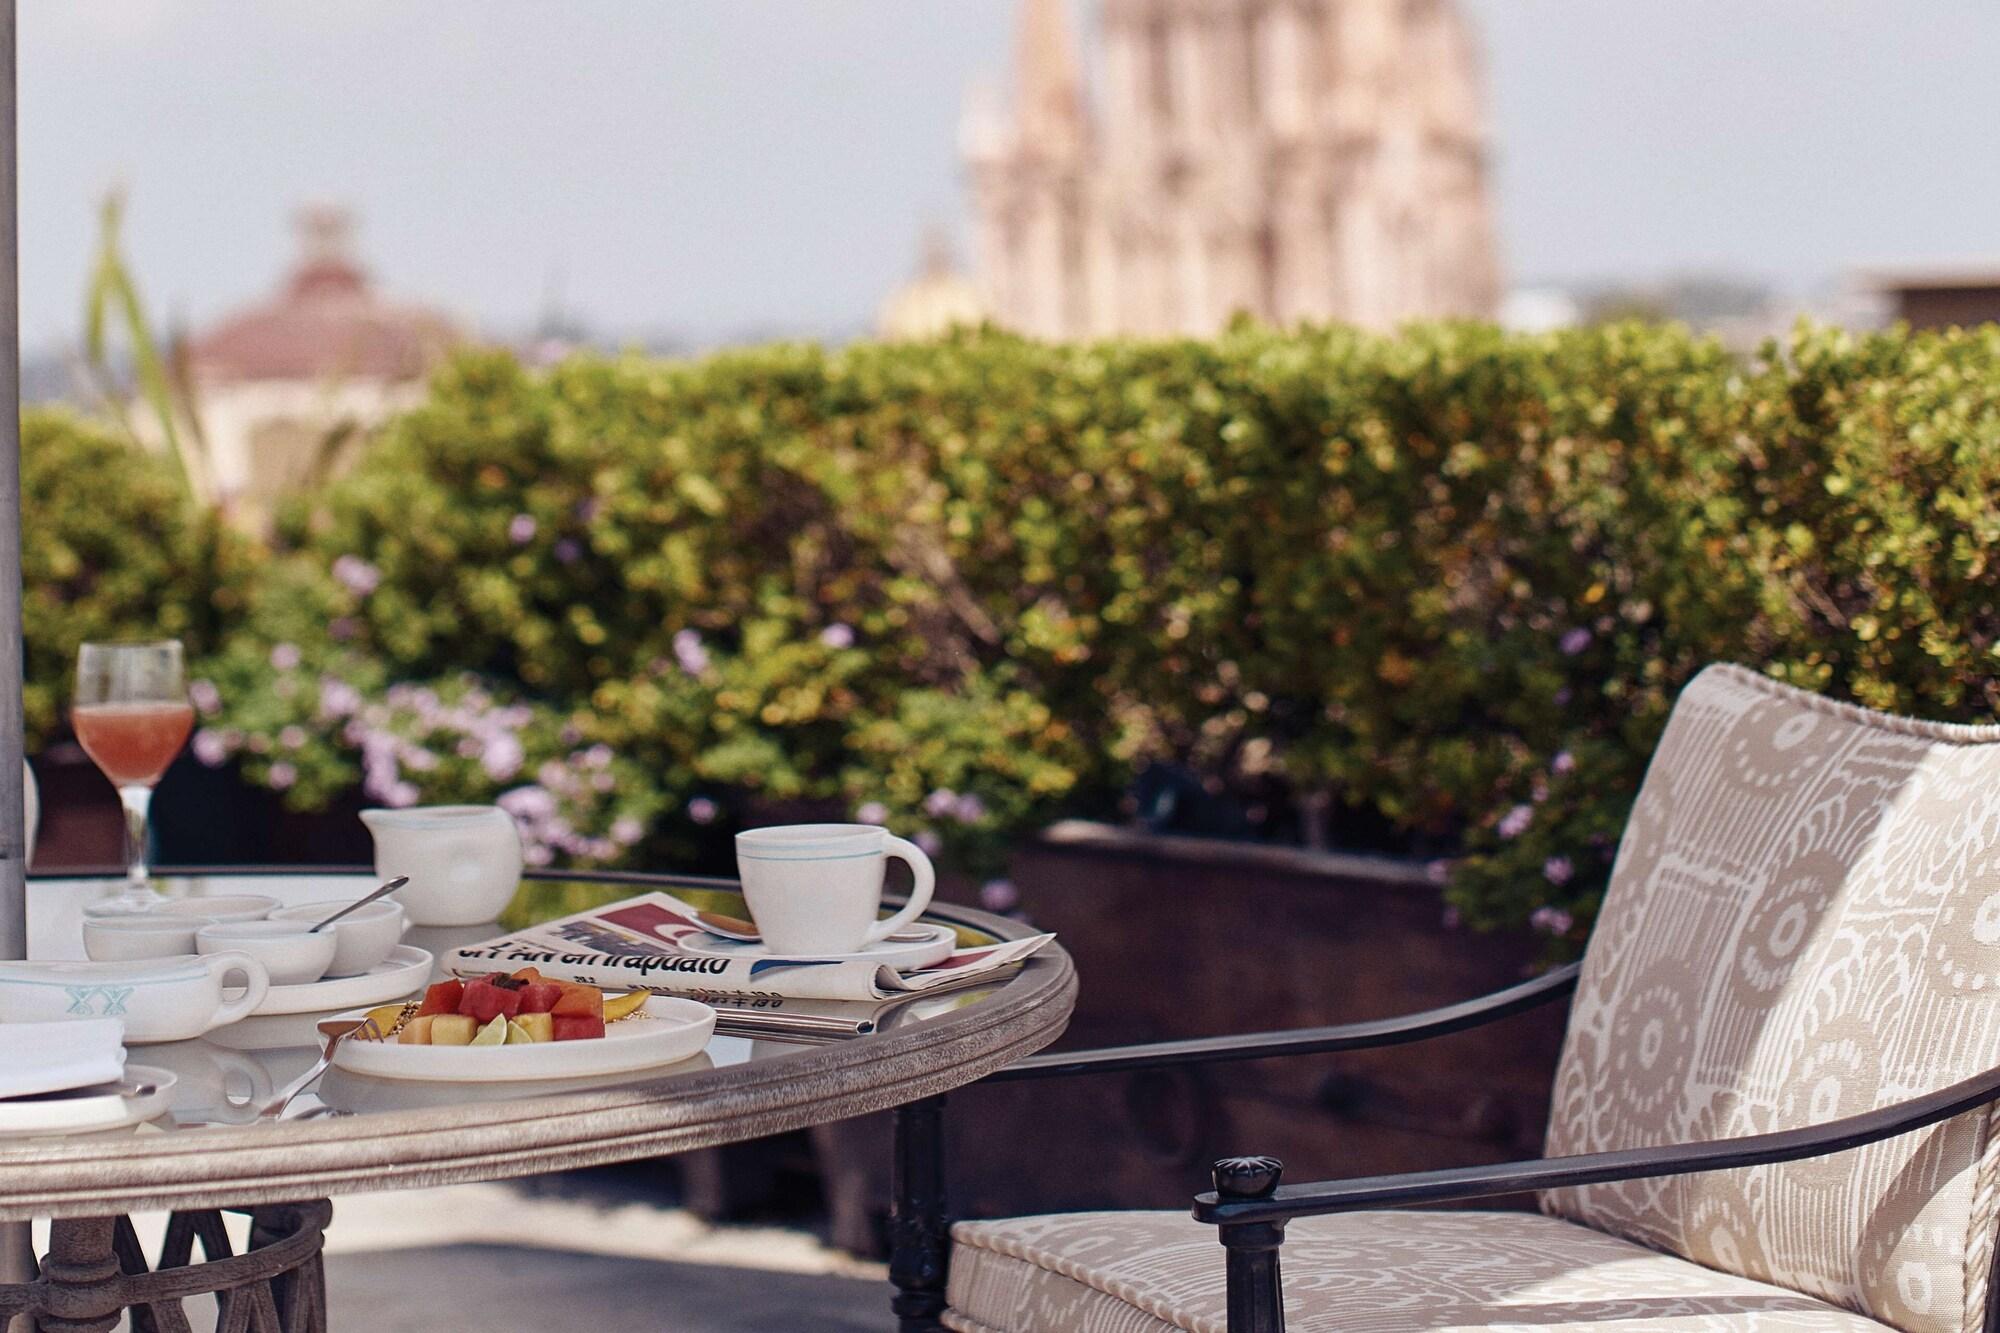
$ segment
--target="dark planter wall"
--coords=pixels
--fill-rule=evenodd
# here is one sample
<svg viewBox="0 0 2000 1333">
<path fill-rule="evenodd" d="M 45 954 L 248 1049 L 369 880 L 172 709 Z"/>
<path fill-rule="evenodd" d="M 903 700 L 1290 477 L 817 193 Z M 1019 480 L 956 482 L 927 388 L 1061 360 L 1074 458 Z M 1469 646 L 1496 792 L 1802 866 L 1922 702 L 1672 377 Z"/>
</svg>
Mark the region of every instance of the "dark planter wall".
<svg viewBox="0 0 2000 1333">
<path fill-rule="evenodd" d="M 1056 931 L 1078 964 L 1081 999 L 1061 1048 L 1339 1023 L 1426 1009 L 1502 988 L 1532 974 L 1540 943 L 1525 935 L 1478 935 L 1444 927 L 1441 896 L 1416 863 L 1140 833 L 1070 822 L 1020 849 L 1012 868 L 1024 913 L 1036 926 Z M 1367 1175 L 1539 1156 L 1565 1013 L 1560 1005 L 1483 1030 L 1384 1051 L 1245 1063 L 1170 1074 L 1109 1075 L 965 1089 L 948 1100 L 956 1216 L 1113 1207 L 1185 1208 L 1219 1155 L 1267 1152 L 1284 1160 L 1291 1180 Z M 822 1131 L 822 1160 L 836 1204 L 880 1189 L 886 1121 Z M 853 1219 L 836 1208 L 836 1236 L 853 1239 Z"/>
</svg>

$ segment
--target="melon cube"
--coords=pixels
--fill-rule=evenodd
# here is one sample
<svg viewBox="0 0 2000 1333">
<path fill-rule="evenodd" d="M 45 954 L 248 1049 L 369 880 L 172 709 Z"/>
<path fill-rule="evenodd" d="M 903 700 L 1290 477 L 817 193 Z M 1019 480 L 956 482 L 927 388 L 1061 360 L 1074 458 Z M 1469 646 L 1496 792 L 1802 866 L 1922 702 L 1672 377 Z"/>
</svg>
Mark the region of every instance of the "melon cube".
<svg viewBox="0 0 2000 1333">
<path fill-rule="evenodd" d="M 551 1012 L 558 1016 L 583 1017 L 594 1017 L 601 1021 L 603 1014 L 603 992 L 594 986 L 578 985 L 565 985 Z"/>
<path fill-rule="evenodd" d="M 416 1016 L 421 1017 L 440 1014 L 458 1013 L 464 990 L 464 983 L 457 979 L 450 979 L 429 986 Z"/>
<path fill-rule="evenodd" d="M 489 1023 L 495 1017 L 512 1017 L 520 1011 L 522 1002 L 522 989 L 508 988 L 486 977 L 468 983 L 458 1013 L 471 1017 L 481 1024 Z"/>
<path fill-rule="evenodd" d="M 553 1016 L 546 1012 L 524 1012 L 511 1022 L 525 1033 L 528 1041 L 540 1043 L 553 1041 Z"/>
<path fill-rule="evenodd" d="M 445 1046 L 464 1046 L 470 1044 L 478 1026 L 470 1016 L 453 1014 L 432 1016 L 430 1030 L 431 1044 Z"/>
<path fill-rule="evenodd" d="M 419 1015 L 406 1024 L 396 1037 L 399 1044 L 432 1044 L 431 1029 L 438 1015 Z"/>
<path fill-rule="evenodd" d="M 553 1039 L 558 1042 L 576 1040 L 604 1038 L 605 1034 L 605 1025 L 601 1016 L 552 1015 Z"/>
<path fill-rule="evenodd" d="M 521 990 L 520 1014 L 548 1013 L 553 1011 L 564 990 L 559 984 L 547 982 L 531 982 Z"/>
</svg>

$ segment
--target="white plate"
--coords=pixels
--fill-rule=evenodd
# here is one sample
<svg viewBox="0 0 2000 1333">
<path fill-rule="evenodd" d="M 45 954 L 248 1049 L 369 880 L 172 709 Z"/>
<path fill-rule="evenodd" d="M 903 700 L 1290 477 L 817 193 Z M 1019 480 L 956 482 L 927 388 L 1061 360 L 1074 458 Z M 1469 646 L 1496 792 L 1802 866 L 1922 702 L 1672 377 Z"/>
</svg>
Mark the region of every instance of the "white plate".
<svg viewBox="0 0 2000 1333">
<path fill-rule="evenodd" d="M 176 1076 L 167 1070 L 145 1065 L 127 1064 L 123 1082 L 0 1101 L 0 1134 L 72 1134 L 103 1131 L 128 1127 L 156 1117 L 168 1110 Z"/>
<path fill-rule="evenodd" d="M 782 954 L 769 952 L 763 944 L 730 940 L 700 932 L 691 932 L 676 941 L 674 947 L 687 953 L 779 963 L 820 963 L 866 961 L 904 971 L 932 966 L 948 957 L 956 946 L 956 932 L 946 925 L 918 922 L 898 932 L 896 936 L 852 953 Z"/>
<path fill-rule="evenodd" d="M 481 1047 L 444 1047 L 350 1040 L 337 1046 L 334 1064 L 341 1069 L 377 1077 L 439 1081 L 514 1081 L 625 1073 L 677 1062 L 704 1050 L 715 1025 L 716 1011 L 696 1001 L 654 996 L 635 1014 L 608 1024 L 604 1039 Z M 342 1017 L 363 1017 L 359 1012 Z"/>
<path fill-rule="evenodd" d="M 266 998 L 253 1012 L 253 1016 L 282 1015 L 370 1006 L 407 997 L 423 987 L 429 979 L 435 961 L 431 952 L 409 945 L 398 945 L 384 961 L 362 974 L 301 984 L 270 987 Z"/>
</svg>

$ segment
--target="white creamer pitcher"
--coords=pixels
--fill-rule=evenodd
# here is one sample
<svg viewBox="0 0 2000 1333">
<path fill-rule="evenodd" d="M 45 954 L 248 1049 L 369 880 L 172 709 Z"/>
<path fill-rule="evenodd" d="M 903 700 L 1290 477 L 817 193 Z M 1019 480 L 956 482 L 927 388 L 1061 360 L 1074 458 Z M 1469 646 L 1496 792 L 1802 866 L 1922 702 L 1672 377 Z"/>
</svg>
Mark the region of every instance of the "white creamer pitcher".
<svg viewBox="0 0 2000 1333">
<path fill-rule="evenodd" d="M 425 927 L 464 926 L 494 921 L 511 900 L 520 882 L 523 859 L 517 827 L 511 815 L 497 806 L 445 805 L 363 810 L 359 815 L 374 837 L 376 874 L 384 879 L 406 874 L 411 881 L 396 894 L 412 924 Z"/>
</svg>

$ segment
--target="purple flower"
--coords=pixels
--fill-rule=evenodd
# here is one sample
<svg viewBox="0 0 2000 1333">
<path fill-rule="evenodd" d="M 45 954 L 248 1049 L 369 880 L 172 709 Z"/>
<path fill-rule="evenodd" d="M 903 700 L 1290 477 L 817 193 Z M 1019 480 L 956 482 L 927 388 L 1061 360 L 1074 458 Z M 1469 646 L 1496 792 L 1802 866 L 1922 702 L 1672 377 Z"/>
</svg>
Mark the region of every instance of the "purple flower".
<svg viewBox="0 0 2000 1333">
<path fill-rule="evenodd" d="M 1564 686 L 1557 691 L 1553 697 L 1555 704 L 1560 707 L 1567 706 L 1573 697 L 1573 692 L 1570 687 Z"/>
<path fill-rule="evenodd" d="M 525 759 L 524 749 L 520 741 L 510 733 L 501 732 L 489 740 L 481 757 L 481 764 L 488 777 L 496 781 L 506 781 L 518 773 Z"/>
<path fill-rule="evenodd" d="M 605 769 L 610 765 L 614 757 L 614 753 L 610 746 L 598 742 L 587 749 L 581 757 L 581 761 L 584 766 L 593 769 Z"/>
<path fill-rule="evenodd" d="M 593 496 L 578 502 L 574 509 L 576 518 L 585 523 L 592 522 L 602 510 L 602 501 Z"/>
<path fill-rule="evenodd" d="M 719 815 L 719 808 L 713 800 L 705 797 L 697 797 L 688 802 L 687 811 L 689 818 L 698 825 L 708 825 Z"/>
<path fill-rule="evenodd" d="M 855 633 L 851 627 L 843 623 L 835 623 L 827 626 L 820 632 L 819 640 L 824 646 L 838 650 L 851 648 L 855 641 Z"/>
<path fill-rule="evenodd" d="M 523 858 L 526 863 L 535 867 L 545 867 L 553 861 L 553 854 L 549 847 L 538 842 L 531 842 L 523 848 Z"/>
<path fill-rule="evenodd" d="M 274 790 L 284 790 L 294 785 L 298 777 L 296 768 L 288 762 L 279 761 L 270 765 L 266 780 L 269 787 Z"/>
<path fill-rule="evenodd" d="M 1547 859 L 1544 864 L 1543 871 L 1545 878 L 1550 882 L 1557 885 L 1566 884 L 1574 875 L 1574 866 L 1568 857 L 1555 856 Z"/>
<path fill-rule="evenodd" d="M 952 813 L 961 824 L 975 824 L 987 814 L 987 807 L 981 798 L 975 794 L 967 793 L 959 796 Z"/>
<path fill-rule="evenodd" d="M 994 912 L 1006 912 L 1019 904 L 1019 894 L 1016 886 L 1010 879 L 992 879 L 982 885 L 979 891 L 979 900 L 982 907 Z"/>
<path fill-rule="evenodd" d="M 868 824 L 881 825 L 887 823 L 888 811 L 885 805 L 878 801 L 869 801 L 856 808 L 855 815 L 857 821 Z"/>
<path fill-rule="evenodd" d="M 629 816 L 622 816 L 613 822 L 609 830 L 609 835 L 613 842 L 626 846 L 634 845 L 643 837 L 644 827 L 639 819 Z"/>
<path fill-rule="evenodd" d="M 1428 863 L 1425 870 L 1426 877 L 1430 883 L 1441 886 L 1448 882 L 1451 874 L 1452 862 L 1446 859 L 1435 859 Z"/>
<path fill-rule="evenodd" d="M 298 725 L 289 725 L 281 729 L 279 736 L 279 743 L 283 748 L 295 750 L 304 746 L 308 738 L 306 731 Z"/>
<path fill-rule="evenodd" d="M 579 543 L 571 538 L 562 538 L 555 543 L 551 551 L 559 562 L 566 565 L 575 563 L 581 556 L 582 549 Z"/>
<path fill-rule="evenodd" d="M 927 828 L 918 832 L 912 840 L 927 856 L 935 857 L 943 850 L 943 839 L 934 831 Z"/>
<path fill-rule="evenodd" d="M 955 811 L 959 797 L 950 788 L 939 788 L 932 791 L 926 798 L 923 804 L 925 812 L 934 817 L 942 817 Z"/>
<path fill-rule="evenodd" d="M 538 529 L 538 524 L 530 514 L 518 513 L 511 520 L 507 529 L 509 538 L 515 545 L 524 545 L 533 539 Z"/>
<path fill-rule="evenodd" d="M 558 809 L 555 797 L 544 788 L 537 786 L 526 786 L 513 789 L 498 797 L 496 803 L 518 820 L 532 821 L 550 819 Z"/>
<path fill-rule="evenodd" d="M 356 712 L 362 707 L 363 700 L 359 690 L 344 681 L 331 676 L 322 676 L 319 685 L 319 715 L 324 719 L 346 717 Z"/>
<path fill-rule="evenodd" d="M 212 682 L 205 679 L 199 679 L 190 683 L 188 690 L 190 700 L 203 716 L 213 716 L 221 709 L 221 697 L 218 689 Z"/>
<path fill-rule="evenodd" d="M 1567 656 L 1574 656 L 1584 651 L 1592 641 L 1592 636 L 1589 630 L 1578 626 L 1566 632 L 1559 641 L 1560 651 Z"/>
<path fill-rule="evenodd" d="M 672 650 L 681 669 L 689 675 L 699 675 L 710 666 L 710 657 L 702 642 L 701 636 L 695 630 L 684 628 L 675 634 L 672 641 Z"/>
<path fill-rule="evenodd" d="M 381 574 L 376 566 L 352 554 L 339 556 L 333 563 L 331 572 L 336 581 L 352 593 L 364 597 L 370 594 L 379 586 Z"/>
<path fill-rule="evenodd" d="M 269 655 L 270 664 L 275 670 L 286 671 L 294 669 L 301 663 L 301 651 L 294 645 L 286 641 L 273 646 Z"/>
<path fill-rule="evenodd" d="M 222 735 L 210 728 L 201 728 L 194 736 L 191 748 L 198 761 L 211 768 L 218 767 L 227 762 L 229 749 Z"/>
<path fill-rule="evenodd" d="M 334 640 L 343 642 L 353 639 L 359 632 L 359 624 L 353 617 L 341 616 L 330 621 L 328 625 L 328 633 Z"/>
<path fill-rule="evenodd" d="M 390 787 L 384 798 L 386 803 L 391 806 L 400 808 L 415 805 L 421 797 L 419 789 L 407 781 L 398 781 Z"/>
<path fill-rule="evenodd" d="M 1573 926 L 1574 920 L 1570 913 L 1561 909 L 1545 906 L 1537 909 L 1531 914 L 1530 923 L 1533 928 L 1552 935 L 1567 935 Z"/>
<path fill-rule="evenodd" d="M 1531 805 L 1519 804 L 1510 809 L 1498 823 L 1496 831 L 1502 839 L 1511 840 L 1526 832 L 1532 823 L 1534 811 Z"/>
<path fill-rule="evenodd" d="M 1574 771 L 1576 767 L 1576 762 L 1571 752 L 1564 750 L 1554 756 L 1551 763 L 1551 771 L 1558 775 L 1565 775 Z"/>
</svg>

